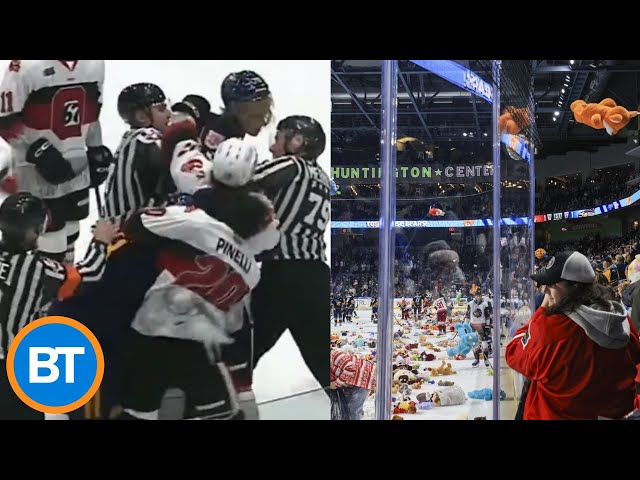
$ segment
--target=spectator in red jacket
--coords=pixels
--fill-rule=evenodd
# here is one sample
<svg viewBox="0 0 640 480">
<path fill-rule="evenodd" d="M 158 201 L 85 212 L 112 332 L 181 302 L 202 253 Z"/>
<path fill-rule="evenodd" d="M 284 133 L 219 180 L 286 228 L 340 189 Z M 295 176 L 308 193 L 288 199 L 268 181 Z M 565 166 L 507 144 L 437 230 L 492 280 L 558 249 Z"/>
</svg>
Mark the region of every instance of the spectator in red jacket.
<svg viewBox="0 0 640 480">
<path fill-rule="evenodd" d="M 634 409 L 636 365 L 640 363 L 640 342 L 630 331 L 629 321 L 621 304 L 615 301 L 609 289 L 593 283 L 595 273 L 588 259 L 579 252 L 567 251 L 558 254 L 550 259 L 546 266 L 530 277 L 544 287 L 545 299 L 528 323 L 519 329 L 506 350 L 506 362 L 513 369 L 532 381 L 525 401 L 523 419 L 528 420 L 560 419 L 591 420 L 601 417 L 620 419 Z"/>
</svg>

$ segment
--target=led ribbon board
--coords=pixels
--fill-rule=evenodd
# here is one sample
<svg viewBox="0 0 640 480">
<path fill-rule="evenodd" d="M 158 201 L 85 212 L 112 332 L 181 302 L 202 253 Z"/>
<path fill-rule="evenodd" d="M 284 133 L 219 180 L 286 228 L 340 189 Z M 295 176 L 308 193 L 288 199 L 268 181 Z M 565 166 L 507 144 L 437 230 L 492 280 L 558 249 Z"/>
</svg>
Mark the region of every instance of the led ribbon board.
<svg viewBox="0 0 640 480">
<path fill-rule="evenodd" d="M 433 73 L 463 89 L 468 91 L 484 99 L 489 103 L 493 103 L 493 90 L 491 85 L 483 80 L 472 71 L 450 60 L 409 60 L 413 63 Z"/>
<path fill-rule="evenodd" d="M 571 211 L 535 215 L 534 222 L 539 223 L 550 221 L 584 218 L 596 216 L 610 212 L 619 209 L 630 206 L 640 200 L 640 189 L 630 196 L 601 206 L 587 209 L 582 209 Z M 411 220 L 395 221 L 395 228 L 448 228 L 489 227 L 493 225 L 492 219 L 468 219 L 466 220 Z M 331 221 L 331 229 L 344 229 L 355 228 L 360 229 L 375 228 L 379 228 L 379 221 Z M 513 218 L 501 218 L 501 225 L 531 225 L 531 220 L 527 217 L 517 217 Z"/>
</svg>

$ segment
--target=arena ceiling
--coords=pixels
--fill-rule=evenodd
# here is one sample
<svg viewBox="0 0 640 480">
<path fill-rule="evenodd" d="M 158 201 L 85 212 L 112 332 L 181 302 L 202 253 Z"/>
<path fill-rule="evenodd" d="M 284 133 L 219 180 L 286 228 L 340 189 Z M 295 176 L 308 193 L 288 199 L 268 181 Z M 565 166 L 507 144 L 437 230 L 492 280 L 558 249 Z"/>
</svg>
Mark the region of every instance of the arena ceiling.
<svg viewBox="0 0 640 480">
<path fill-rule="evenodd" d="M 632 119 L 628 126 L 616 136 L 610 136 L 603 130 L 596 130 L 575 122 L 569 106 L 574 100 L 583 99 L 588 102 L 598 102 L 607 96 L 628 109 L 638 109 L 640 102 L 639 84 L 640 60 L 529 60 L 534 79 L 534 93 L 536 124 L 542 147 L 538 150 L 537 159 L 574 150 L 594 151 L 601 146 L 617 143 L 630 143 L 638 134 L 638 119 Z M 403 59 L 399 63 L 398 96 L 398 137 L 409 136 L 417 138 L 426 144 L 447 142 L 470 150 L 486 144 L 491 131 L 491 104 L 457 87 L 440 77 Z M 379 150 L 381 60 L 333 60 L 332 65 L 332 149 L 339 154 L 344 151 L 365 151 L 371 154 Z M 455 60 L 485 78 L 481 61 L 471 60 Z"/>
</svg>

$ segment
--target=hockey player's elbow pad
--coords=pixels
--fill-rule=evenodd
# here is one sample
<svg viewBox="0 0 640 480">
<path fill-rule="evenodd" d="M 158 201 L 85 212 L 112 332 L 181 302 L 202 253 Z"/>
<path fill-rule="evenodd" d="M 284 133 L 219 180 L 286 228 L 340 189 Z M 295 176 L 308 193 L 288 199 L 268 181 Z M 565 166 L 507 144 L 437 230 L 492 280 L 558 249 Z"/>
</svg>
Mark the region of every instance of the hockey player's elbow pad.
<svg viewBox="0 0 640 480">
<path fill-rule="evenodd" d="M 53 145 L 48 140 L 41 138 L 31 144 L 26 153 L 26 161 L 34 165 L 38 173 L 50 184 L 59 184 L 67 182 L 75 177 L 75 173 L 71 165 Z"/>
<path fill-rule="evenodd" d="M 174 155 L 174 151 L 179 143 L 186 140 L 198 140 L 198 132 L 195 124 L 187 120 L 186 120 L 170 125 L 163 134 L 161 143 L 162 155 L 165 162 L 169 166 Z"/>
<path fill-rule="evenodd" d="M 110 150 L 105 146 L 100 146 L 96 147 L 87 147 L 87 157 L 90 170 L 91 183 L 91 187 L 97 187 L 103 183 L 108 177 L 110 165 L 113 161 L 113 156 Z"/>
</svg>

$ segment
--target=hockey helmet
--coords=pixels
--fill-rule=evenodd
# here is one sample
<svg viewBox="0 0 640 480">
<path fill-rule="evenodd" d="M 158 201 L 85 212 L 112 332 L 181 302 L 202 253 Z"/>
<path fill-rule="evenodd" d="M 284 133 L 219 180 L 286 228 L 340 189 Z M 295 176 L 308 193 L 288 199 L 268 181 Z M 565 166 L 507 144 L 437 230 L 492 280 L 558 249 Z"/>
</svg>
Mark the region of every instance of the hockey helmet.
<svg viewBox="0 0 640 480">
<path fill-rule="evenodd" d="M 157 85 L 150 83 L 137 83 L 128 86 L 121 91 L 118 97 L 118 113 L 125 121 L 130 122 L 137 110 L 151 108 L 152 106 L 165 103 L 167 99 L 162 89 Z"/>
<path fill-rule="evenodd" d="M 244 70 L 245 71 L 236 72 L 229 74 L 224 80 L 221 87 L 221 96 L 225 106 L 232 102 L 257 102 L 271 97 L 271 93 L 268 85 L 264 79 L 254 71 Z"/>
<path fill-rule="evenodd" d="M 211 107 L 209 102 L 203 97 L 195 94 L 191 94 L 184 97 L 182 101 L 177 103 L 172 106 L 172 111 L 175 113 L 185 113 L 192 117 L 195 121 L 197 126 L 200 128 L 203 126 L 210 114 Z"/>
<path fill-rule="evenodd" d="M 296 115 L 287 117 L 279 122 L 277 126 L 277 131 L 282 132 L 286 132 L 288 139 L 296 135 L 300 135 L 304 138 L 305 142 L 302 152 L 298 153 L 301 157 L 308 159 L 316 159 L 324 152 L 326 144 L 326 136 L 320 123 L 314 119 L 307 116 Z"/>
<path fill-rule="evenodd" d="M 256 165 L 258 161 L 258 153 L 255 147 L 247 142 L 237 138 L 230 138 L 219 144 L 214 155 L 212 166 L 212 175 L 214 180 L 231 187 L 239 187 L 247 184 L 253 176 Z"/>
<path fill-rule="evenodd" d="M 19 192 L 6 198 L 0 206 L 0 230 L 2 231 L 4 240 L 16 240 L 20 241 L 29 230 L 32 230 L 39 234 L 45 233 L 48 223 L 48 210 L 43 200 L 27 192 Z"/>
</svg>

